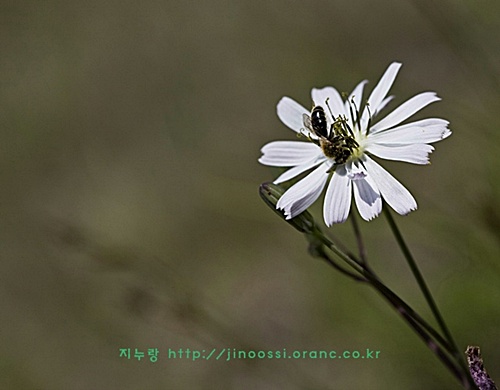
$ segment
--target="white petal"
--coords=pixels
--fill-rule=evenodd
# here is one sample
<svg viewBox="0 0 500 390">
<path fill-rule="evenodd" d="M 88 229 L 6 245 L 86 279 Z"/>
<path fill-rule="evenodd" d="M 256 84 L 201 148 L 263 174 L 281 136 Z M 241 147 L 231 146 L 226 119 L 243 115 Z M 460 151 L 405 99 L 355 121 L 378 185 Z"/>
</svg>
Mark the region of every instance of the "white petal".
<svg viewBox="0 0 500 390">
<path fill-rule="evenodd" d="M 377 132 L 394 126 L 400 123 L 429 104 L 441 100 L 434 92 L 425 92 L 413 97 L 401 105 L 379 122 L 374 125 L 370 130 L 370 132 Z"/>
<path fill-rule="evenodd" d="M 388 103 L 393 100 L 394 96 L 392 95 L 387 97 L 379 104 L 378 109 L 374 112 L 370 110 L 369 114 L 365 109 L 365 111 L 361 119 L 361 123 L 360 127 L 363 131 L 361 132 L 366 135 L 366 130 L 368 125 L 368 121 L 371 115 L 372 118 L 376 117 L 381 110 L 383 110 Z"/>
<path fill-rule="evenodd" d="M 376 156 L 384 159 L 398 161 L 407 162 L 417 164 L 424 165 L 429 163 L 429 154 L 434 150 L 433 146 L 426 144 L 393 145 L 371 144 L 365 150 Z"/>
<path fill-rule="evenodd" d="M 376 184 L 371 176 L 362 179 L 353 181 L 354 185 L 353 187 L 355 200 L 357 208 L 361 216 L 364 220 L 369 221 L 380 214 L 382 207 L 382 199 Z"/>
<path fill-rule="evenodd" d="M 328 172 L 327 172 L 331 164 L 329 162 L 325 162 L 311 173 L 288 189 L 278 201 L 276 207 L 276 208 L 285 210 L 286 219 L 290 219 L 298 215 L 304 211 L 317 200 L 323 189 L 329 176 Z"/>
<path fill-rule="evenodd" d="M 352 180 L 357 180 L 365 178 L 367 174 L 365 167 L 361 164 L 359 160 L 350 160 L 349 162 L 345 164 L 346 169 L 348 177 Z"/>
<path fill-rule="evenodd" d="M 361 129 L 364 134 L 366 131 L 370 116 L 373 119 L 385 106 L 393 97 L 386 97 L 402 65 L 401 63 L 393 62 L 389 66 L 377 85 L 373 90 L 368 100 L 368 107 L 365 107 L 362 115 L 361 124 Z"/>
<path fill-rule="evenodd" d="M 331 109 L 334 116 L 337 117 L 340 115 L 345 115 L 344 104 L 340 95 L 336 89 L 332 87 L 325 87 L 320 89 L 314 88 L 312 89 L 311 94 L 312 99 L 315 105 L 323 106 L 325 112 L 329 113 L 328 106 L 327 108 L 326 102 L 328 99 L 328 104 Z"/>
<path fill-rule="evenodd" d="M 335 223 L 342 223 L 347 219 L 350 209 L 352 192 L 351 187 L 351 181 L 348 177 L 345 169 L 343 166 L 339 166 L 335 171 L 329 184 L 326 193 L 324 201 L 323 210 L 325 225 L 330 226 Z"/>
<path fill-rule="evenodd" d="M 277 114 L 281 121 L 287 126 L 291 129 L 295 131 L 300 133 L 304 127 L 303 122 L 303 114 L 309 114 L 309 111 L 304 108 L 303 106 L 296 102 L 292 99 L 288 97 L 283 97 L 279 102 L 277 106 Z"/>
<path fill-rule="evenodd" d="M 297 166 L 292 168 L 281 174 L 278 178 L 274 180 L 274 184 L 278 184 L 289 180 L 310 169 L 318 165 L 326 160 L 326 157 L 321 153 L 309 161 Z"/>
<path fill-rule="evenodd" d="M 389 66 L 377 85 L 372 92 L 368 100 L 370 110 L 372 114 L 379 111 L 379 107 L 384 100 L 393 83 L 402 64 L 401 63 L 393 62 Z"/>
<path fill-rule="evenodd" d="M 308 162 L 319 154 L 321 150 L 318 146 L 310 142 L 290 141 L 275 141 L 267 144 L 261 149 L 262 155 L 258 161 L 262 164 L 270 166 L 286 167 L 291 166 L 296 166 Z"/>
<path fill-rule="evenodd" d="M 391 95 L 391 96 L 386 97 L 379 105 L 377 110 L 374 112 L 372 112 L 372 116 L 376 116 L 389 102 L 393 100 L 394 96 L 395 95 Z"/>
<path fill-rule="evenodd" d="M 365 155 L 363 160 L 369 175 L 375 181 L 380 192 L 385 201 L 399 214 L 404 215 L 417 208 L 417 205 L 415 200 L 408 190 L 383 168 L 373 160 Z"/>
<path fill-rule="evenodd" d="M 369 134 L 368 139 L 370 143 L 397 144 L 426 143 L 436 142 L 444 139 L 451 135 L 451 131 L 447 127 L 449 122 L 445 120 L 436 118 L 430 118 L 406 124 L 387 130 L 380 131 L 373 134 Z"/>
</svg>

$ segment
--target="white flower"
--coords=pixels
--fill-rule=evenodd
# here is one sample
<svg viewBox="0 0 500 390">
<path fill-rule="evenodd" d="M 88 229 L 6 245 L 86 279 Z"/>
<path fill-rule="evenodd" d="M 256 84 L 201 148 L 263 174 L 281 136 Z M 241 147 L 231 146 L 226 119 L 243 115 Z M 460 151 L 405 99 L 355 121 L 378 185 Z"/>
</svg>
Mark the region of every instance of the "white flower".
<svg viewBox="0 0 500 390">
<path fill-rule="evenodd" d="M 325 196 L 323 212 L 326 226 L 343 222 L 347 219 L 350 209 L 352 193 L 361 217 L 367 221 L 381 214 L 382 198 L 399 214 L 404 215 L 417 208 L 416 201 L 407 189 L 369 156 L 375 156 L 383 159 L 401 161 L 417 164 L 428 164 L 428 155 L 435 149 L 429 144 L 446 138 L 452 133 L 447 127 L 449 122 L 443 119 L 431 118 L 404 124 L 401 123 L 429 104 L 441 99 L 433 92 L 425 92 L 417 95 L 405 102 L 378 122 L 373 121 L 393 97 L 387 95 L 402 64 L 394 62 L 388 68 L 361 110 L 363 88 L 367 81 L 359 83 L 345 102 L 335 88 L 327 87 L 320 89 L 312 88 L 311 96 L 316 109 L 311 112 L 290 98 L 284 96 L 277 105 L 277 113 L 282 122 L 310 142 L 296 141 L 276 141 L 266 144 L 261 150 L 263 154 L 259 162 L 267 166 L 291 167 L 275 180 L 276 184 L 289 180 L 313 168 L 312 172 L 289 188 L 278 201 L 276 208 L 284 210 L 287 219 L 293 218 L 307 209 L 320 196 L 330 177 Z"/>
</svg>

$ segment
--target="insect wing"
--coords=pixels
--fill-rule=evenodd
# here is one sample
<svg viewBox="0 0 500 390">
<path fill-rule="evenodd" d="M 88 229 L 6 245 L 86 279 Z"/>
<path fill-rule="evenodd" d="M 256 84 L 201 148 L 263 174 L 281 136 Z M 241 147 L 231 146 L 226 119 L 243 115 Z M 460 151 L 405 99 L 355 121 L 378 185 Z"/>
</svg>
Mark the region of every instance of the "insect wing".
<svg viewBox="0 0 500 390">
<path fill-rule="evenodd" d="M 315 134 L 315 132 L 312 126 L 311 117 L 307 114 L 303 114 L 303 123 L 305 127 L 311 134 Z"/>
</svg>

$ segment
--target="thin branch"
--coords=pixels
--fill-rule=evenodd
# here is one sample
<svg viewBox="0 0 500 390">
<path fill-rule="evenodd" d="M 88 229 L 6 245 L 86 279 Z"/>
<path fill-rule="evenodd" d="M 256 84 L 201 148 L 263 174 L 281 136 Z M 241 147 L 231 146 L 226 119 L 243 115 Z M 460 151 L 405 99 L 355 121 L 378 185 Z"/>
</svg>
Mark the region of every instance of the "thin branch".
<svg viewBox="0 0 500 390">
<path fill-rule="evenodd" d="M 350 219 L 352 224 L 357 243 L 359 256 L 363 264 L 367 265 L 366 249 L 363 240 L 362 236 L 357 219 L 357 218 L 354 213 L 351 213 Z"/>
<path fill-rule="evenodd" d="M 419 268 L 403 238 L 388 208 L 384 207 L 383 209 L 391 229 L 401 249 L 406 260 L 434 316 L 444 335 L 453 349 L 453 354 L 462 367 L 465 368 L 465 363 L 459 351 L 456 343 L 443 318 Z"/>
</svg>

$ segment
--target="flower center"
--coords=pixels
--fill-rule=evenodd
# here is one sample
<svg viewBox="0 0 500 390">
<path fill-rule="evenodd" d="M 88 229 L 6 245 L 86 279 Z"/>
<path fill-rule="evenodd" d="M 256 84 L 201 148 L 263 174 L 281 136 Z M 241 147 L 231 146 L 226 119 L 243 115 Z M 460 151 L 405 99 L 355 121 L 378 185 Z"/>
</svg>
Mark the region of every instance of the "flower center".
<svg viewBox="0 0 500 390">
<path fill-rule="evenodd" d="M 328 121 L 323 107 L 314 105 L 310 114 L 303 114 L 303 123 L 306 129 L 317 137 L 317 139 L 308 138 L 312 142 L 319 146 L 326 157 L 334 161 L 336 165 L 345 164 L 352 155 L 359 156 L 363 153 L 356 138 L 361 133 L 355 128 L 360 126 L 360 114 L 356 107 L 354 100 L 349 103 L 352 118 L 356 118 L 352 128 L 348 123 L 348 119 L 342 115 L 335 117 L 329 105 L 327 97 L 325 104 L 330 112 L 331 117 L 333 121 L 328 129 Z M 354 116 L 353 110 L 355 110 L 357 116 Z"/>
<path fill-rule="evenodd" d="M 320 137 L 319 144 L 325 156 L 334 160 L 337 165 L 346 163 L 347 161 L 359 146 L 355 138 L 352 130 L 347 123 L 347 118 L 337 117 L 331 127 L 330 132 L 327 137 Z"/>
<path fill-rule="evenodd" d="M 332 139 L 328 138 L 320 138 L 320 146 L 325 156 L 329 158 L 334 160 L 336 164 L 345 164 L 353 152 L 359 145 L 352 137 L 348 136 L 336 135 Z"/>
</svg>

